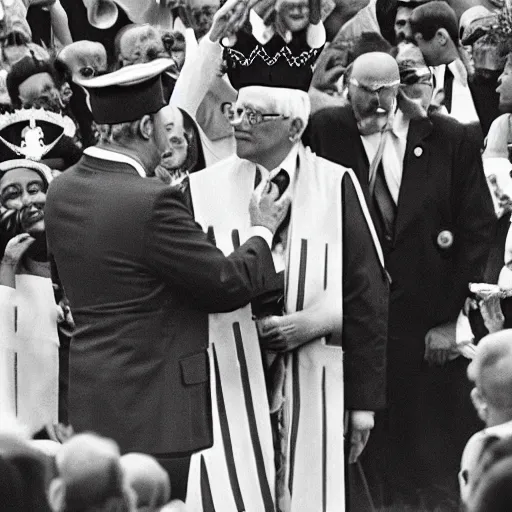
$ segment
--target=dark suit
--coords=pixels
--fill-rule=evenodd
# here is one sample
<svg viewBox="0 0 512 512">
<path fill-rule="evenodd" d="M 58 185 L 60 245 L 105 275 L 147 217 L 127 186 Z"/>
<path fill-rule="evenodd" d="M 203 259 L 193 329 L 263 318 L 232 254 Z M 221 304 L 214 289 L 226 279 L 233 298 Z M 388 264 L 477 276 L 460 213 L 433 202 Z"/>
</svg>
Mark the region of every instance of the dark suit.
<svg viewBox="0 0 512 512">
<path fill-rule="evenodd" d="M 142 179 L 130 165 L 102 160 L 85 155 L 80 161 L 52 183 L 46 202 L 46 225 L 49 247 L 73 312 L 76 327 L 70 351 L 70 372 L 69 421 L 77 431 L 93 430 L 118 441 L 123 451 L 140 451 L 150 453 L 188 453 L 212 445 L 208 358 L 208 313 L 235 309 L 247 303 L 270 285 L 276 277 L 269 248 L 261 237 L 254 237 L 227 258 L 209 242 L 182 201 L 181 194 L 155 179 Z"/>
<path fill-rule="evenodd" d="M 466 127 L 449 117 L 433 114 L 430 119 L 410 121 L 394 230 L 391 240 L 381 239 L 386 248 L 386 266 L 392 278 L 388 330 L 388 397 L 389 413 L 386 418 L 388 455 L 393 464 L 390 485 L 399 486 L 401 478 L 411 494 L 419 487 L 433 485 L 448 474 L 452 488 L 456 488 L 456 475 L 460 454 L 470 430 L 476 426 L 457 423 L 454 417 L 466 407 L 471 411 L 466 386 L 465 361 L 459 358 L 440 368 L 429 369 L 423 361 L 426 333 L 431 328 L 456 319 L 468 292 L 468 282 L 480 281 L 495 223 L 492 203 L 483 172 L 478 146 L 469 141 Z M 368 160 L 350 106 L 319 111 L 312 118 L 307 137 L 312 149 L 319 155 L 353 169 L 358 177 L 365 193 L 370 210 L 377 220 L 369 195 Z M 438 245 L 438 235 L 443 229 L 453 233 L 453 246 L 443 249 Z"/>
</svg>

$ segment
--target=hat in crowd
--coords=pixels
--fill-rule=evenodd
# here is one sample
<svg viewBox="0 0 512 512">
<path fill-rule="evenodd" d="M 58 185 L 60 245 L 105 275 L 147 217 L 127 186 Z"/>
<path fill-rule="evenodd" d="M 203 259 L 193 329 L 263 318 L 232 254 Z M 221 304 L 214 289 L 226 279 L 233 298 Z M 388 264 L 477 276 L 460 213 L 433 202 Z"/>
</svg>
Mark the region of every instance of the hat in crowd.
<svg viewBox="0 0 512 512">
<path fill-rule="evenodd" d="M 155 113 L 168 104 L 174 83 L 172 77 L 165 72 L 175 66 L 174 60 L 169 58 L 162 58 L 149 62 L 127 66 L 113 72 L 89 79 L 77 80 L 78 84 L 84 88 L 87 94 L 87 101 L 95 122 L 99 124 L 116 124 L 135 121 L 146 115 Z"/>
<path fill-rule="evenodd" d="M 465 45 L 472 45 L 480 38 L 490 32 L 497 22 L 497 18 L 496 14 L 481 5 L 477 5 L 466 10 L 461 16 L 459 22 L 459 32 L 462 44 Z"/>
<path fill-rule="evenodd" d="M 0 115 L 0 141 L 11 151 L 20 157 L 6 160 L 0 163 L 0 175 L 13 169 L 24 168 L 33 170 L 39 174 L 47 187 L 52 179 L 52 173 L 50 167 L 45 164 L 45 157 L 57 144 L 64 136 L 69 137 L 74 136 L 76 128 L 72 120 L 59 114 L 38 108 L 22 109 Z"/>
</svg>

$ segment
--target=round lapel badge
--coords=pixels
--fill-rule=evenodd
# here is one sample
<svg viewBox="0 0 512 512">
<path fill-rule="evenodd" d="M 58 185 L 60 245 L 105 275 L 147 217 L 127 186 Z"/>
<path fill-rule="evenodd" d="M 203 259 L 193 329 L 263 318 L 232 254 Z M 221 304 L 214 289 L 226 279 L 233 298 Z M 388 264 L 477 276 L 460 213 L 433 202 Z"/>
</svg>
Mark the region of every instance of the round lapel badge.
<svg viewBox="0 0 512 512">
<path fill-rule="evenodd" d="M 437 238 L 437 242 L 438 246 L 442 249 L 449 249 L 453 244 L 454 239 L 453 234 L 451 231 L 447 230 L 443 230 L 438 234 Z"/>
<path fill-rule="evenodd" d="M 423 153 L 423 149 L 419 146 L 415 148 L 414 149 L 414 154 L 416 157 L 420 157 Z"/>
</svg>

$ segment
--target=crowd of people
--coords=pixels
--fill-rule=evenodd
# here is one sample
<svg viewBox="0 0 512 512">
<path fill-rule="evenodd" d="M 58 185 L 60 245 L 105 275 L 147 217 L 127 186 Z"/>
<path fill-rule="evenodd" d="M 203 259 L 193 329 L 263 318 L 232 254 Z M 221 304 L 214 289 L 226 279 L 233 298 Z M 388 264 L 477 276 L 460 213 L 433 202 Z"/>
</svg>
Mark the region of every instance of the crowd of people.
<svg viewBox="0 0 512 512">
<path fill-rule="evenodd" d="M 134 511 L 228 512 L 509 511 L 512 503 L 512 89 L 512 4 L 504 0 L 27 0 L 0 0 L 0 510 L 69 512 Z"/>
</svg>

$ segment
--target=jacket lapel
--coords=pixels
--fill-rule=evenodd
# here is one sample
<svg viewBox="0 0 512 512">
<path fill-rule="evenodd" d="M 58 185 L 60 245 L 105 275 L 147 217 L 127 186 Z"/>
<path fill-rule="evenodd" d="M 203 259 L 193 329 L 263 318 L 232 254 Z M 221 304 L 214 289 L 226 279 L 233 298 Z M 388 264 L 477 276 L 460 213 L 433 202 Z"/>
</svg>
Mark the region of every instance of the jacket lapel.
<svg viewBox="0 0 512 512">
<path fill-rule="evenodd" d="M 419 120 L 411 120 L 408 132 L 406 150 L 403 165 L 403 172 L 398 201 L 396 222 L 395 227 L 395 240 L 397 240 L 410 224 L 422 211 L 421 206 L 424 199 L 428 176 L 428 165 L 430 158 L 430 148 L 428 144 L 425 140 L 431 133 L 433 126 L 430 120 L 426 118 Z"/>
<path fill-rule="evenodd" d="M 360 183 L 368 204 L 370 204 L 369 199 L 369 190 L 368 186 L 369 180 L 369 162 L 364 148 L 353 112 L 351 107 L 345 107 L 342 111 L 340 118 L 341 123 L 340 132 L 344 134 L 344 142 L 343 152 L 350 156 L 346 162 L 341 162 L 344 166 L 352 169 L 356 175 Z"/>
</svg>

